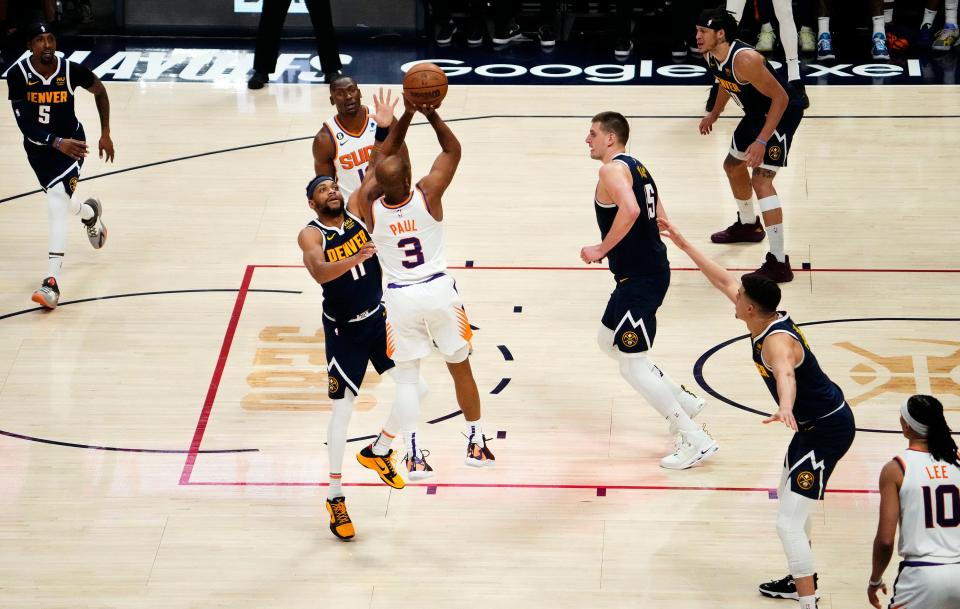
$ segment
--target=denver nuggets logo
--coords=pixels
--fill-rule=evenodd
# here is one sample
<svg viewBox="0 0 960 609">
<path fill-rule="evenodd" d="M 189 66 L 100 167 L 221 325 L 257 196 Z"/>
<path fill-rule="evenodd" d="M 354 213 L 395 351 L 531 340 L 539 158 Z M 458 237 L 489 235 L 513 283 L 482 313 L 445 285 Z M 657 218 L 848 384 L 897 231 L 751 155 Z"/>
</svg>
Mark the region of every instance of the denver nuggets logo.
<svg viewBox="0 0 960 609">
<path fill-rule="evenodd" d="M 622 334 L 621 341 L 625 347 L 630 348 L 635 347 L 638 343 L 639 339 L 637 334 L 633 331 L 629 331 Z"/>
<path fill-rule="evenodd" d="M 812 472 L 808 471 L 803 471 L 798 474 L 796 479 L 797 485 L 800 489 L 805 491 L 811 489 L 814 483 L 815 478 Z"/>
<path fill-rule="evenodd" d="M 333 394 L 337 393 L 339 388 L 339 384 L 336 378 L 330 376 L 328 380 L 328 387 L 329 393 Z"/>
<path fill-rule="evenodd" d="M 771 160 L 778 161 L 782 156 L 782 148 L 779 146 L 772 146 L 768 149 L 767 153 Z"/>
<path fill-rule="evenodd" d="M 68 185 L 71 193 L 75 192 L 77 185 L 78 180 L 77 177 L 72 177 L 74 178 L 71 178 Z"/>
</svg>

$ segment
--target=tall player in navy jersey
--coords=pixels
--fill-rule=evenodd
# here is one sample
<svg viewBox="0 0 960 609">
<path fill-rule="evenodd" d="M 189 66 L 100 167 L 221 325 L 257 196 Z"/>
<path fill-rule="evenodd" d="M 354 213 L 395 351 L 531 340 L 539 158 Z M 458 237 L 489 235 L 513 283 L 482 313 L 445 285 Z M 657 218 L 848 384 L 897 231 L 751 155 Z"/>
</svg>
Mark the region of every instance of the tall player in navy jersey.
<svg viewBox="0 0 960 609">
<path fill-rule="evenodd" d="M 745 323 L 751 335 L 752 360 L 778 407 L 777 412 L 765 419 L 764 423 L 780 421 L 795 432 L 786 454 L 783 475 L 778 491 L 779 501 L 777 528 L 788 561 L 790 576 L 759 585 L 759 593 L 770 597 L 799 599 L 801 609 L 816 609 L 816 576 L 810 542 L 810 514 L 817 501 L 823 499 L 828 480 L 837 464 L 850 447 L 856 434 L 853 412 L 846 403 L 841 389 L 824 373 L 799 327 L 785 312 L 777 311 L 781 296 L 779 286 L 772 280 L 757 273 L 745 274 L 740 280 L 690 244 L 665 217 L 657 220 L 663 235 L 668 237 L 689 256 L 711 283 L 735 304 L 735 315 Z"/>
<path fill-rule="evenodd" d="M 705 401 L 675 383 L 647 357 L 647 351 L 652 348 L 656 330 L 656 311 L 662 303 L 670 282 L 670 271 L 665 247 L 659 236 L 656 218 L 664 213 L 655 182 L 645 166 L 624 152 L 629 136 L 629 125 L 621 113 L 603 112 L 594 116 L 586 141 L 590 148 L 591 158 L 602 162 L 594 198 L 594 205 L 602 239 L 600 244 L 581 248 L 581 259 L 588 264 L 607 258 L 616 283 L 602 318 L 598 338 L 602 352 L 619 361 L 620 374 L 669 422 L 672 431 L 680 433 L 675 451 L 661 460 L 661 467 L 672 469 L 686 469 L 714 454 L 719 448 L 711 436 L 691 420 L 704 408 Z"/>
<path fill-rule="evenodd" d="M 88 152 L 84 130 L 75 114 L 74 101 L 76 87 L 82 87 L 93 93 L 101 123 L 101 135 L 98 145 L 100 157 L 113 162 L 114 146 L 110 137 L 109 100 L 103 84 L 90 70 L 56 55 L 56 39 L 46 24 L 36 24 L 28 32 L 28 44 L 31 54 L 10 68 L 7 75 L 9 96 L 17 123 L 24 136 L 23 145 L 29 161 L 47 198 L 49 225 L 48 274 L 31 299 L 49 309 L 56 308 L 60 298 L 59 280 L 67 239 L 67 223 L 70 216 L 80 215 L 91 245 L 97 250 L 106 242 L 107 232 L 101 219 L 102 209 L 99 201 L 91 198 L 82 203 L 74 197 L 81 167 Z"/>
<path fill-rule="evenodd" d="M 798 89 L 787 86 L 762 55 L 752 47 L 736 39 L 737 25 L 735 17 L 722 8 L 703 11 L 697 23 L 697 45 L 719 85 L 719 93 L 712 111 L 699 123 L 700 134 L 708 135 L 731 97 L 745 113 L 735 130 L 729 151 L 723 165 L 738 206 L 738 220 L 727 228 L 710 236 L 714 243 L 758 242 L 769 236 L 769 251 L 758 272 L 777 282 L 790 282 L 794 276 L 785 252 L 783 216 L 779 197 L 772 183 L 779 169 L 785 167 L 794 136 L 803 116 L 804 101 Z M 753 196 L 755 191 L 763 218 L 763 226 L 754 209 Z"/>
</svg>

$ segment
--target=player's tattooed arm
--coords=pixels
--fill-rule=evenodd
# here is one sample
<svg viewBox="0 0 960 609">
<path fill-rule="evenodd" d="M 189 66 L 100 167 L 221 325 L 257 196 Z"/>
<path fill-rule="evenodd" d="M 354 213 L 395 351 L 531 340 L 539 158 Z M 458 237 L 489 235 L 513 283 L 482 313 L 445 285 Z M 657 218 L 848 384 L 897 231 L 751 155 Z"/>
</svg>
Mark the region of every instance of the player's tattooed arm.
<svg viewBox="0 0 960 609">
<path fill-rule="evenodd" d="M 334 166 L 335 145 L 328 128 L 325 124 L 318 132 L 313 140 L 312 151 L 314 162 L 314 169 L 315 175 L 324 175 L 336 177 L 336 170 Z"/>
<path fill-rule="evenodd" d="M 99 78 L 94 77 L 93 84 L 86 89 L 94 95 L 95 101 L 101 124 L 101 136 L 98 143 L 99 156 L 111 162 L 114 160 L 114 146 L 110 134 L 110 107 L 109 98 L 105 87 Z"/>
</svg>

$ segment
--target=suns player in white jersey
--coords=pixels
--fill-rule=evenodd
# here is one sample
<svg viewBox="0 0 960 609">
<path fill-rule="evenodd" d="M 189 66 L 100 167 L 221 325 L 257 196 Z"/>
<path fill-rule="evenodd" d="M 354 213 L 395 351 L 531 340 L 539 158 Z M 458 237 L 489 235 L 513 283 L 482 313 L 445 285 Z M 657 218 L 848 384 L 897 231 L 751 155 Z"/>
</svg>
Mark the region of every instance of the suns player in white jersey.
<svg viewBox="0 0 960 609">
<path fill-rule="evenodd" d="M 313 145 L 314 170 L 316 175 L 336 176 L 340 192 L 346 201 L 360 185 L 369 169 L 369 163 L 376 141 L 383 141 L 387 136 L 377 137 L 377 125 L 369 108 L 361 103 L 362 99 L 360 90 L 355 80 L 348 76 L 341 76 L 330 83 L 330 102 L 337 108 L 337 113 L 325 122 L 314 138 Z M 399 153 L 408 161 L 407 149 L 404 145 Z M 385 128 L 379 133 L 386 133 Z"/>
<path fill-rule="evenodd" d="M 880 517 L 873 549 L 873 566 L 867 592 L 869 602 L 876 608 L 881 608 L 878 591 L 888 592 L 882 577 L 890 561 L 898 522 L 900 526 L 899 553 L 902 558 L 889 607 L 908 609 L 951 609 L 960 607 L 960 484 L 957 447 L 944 417 L 942 404 L 935 397 L 915 394 L 902 404 L 900 421 L 903 434 L 909 441 L 909 448 L 884 466 L 880 478 Z"/>
<path fill-rule="evenodd" d="M 445 359 L 454 382 L 458 403 L 466 419 L 467 453 L 465 463 L 478 467 L 494 465 L 494 456 L 487 446 L 480 422 L 481 408 L 479 394 L 469 361 L 472 331 L 453 278 L 447 274 L 444 237 L 442 196 L 452 181 L 461 157 L 460 143 L 432 106 L 415 106 L 404 97 L 405 114 L 392 127 L 379 153 L 373 181 L 364 182 L 359 194 L 361 208 L 380 257 L 386 283 L 383 299 L 387 309 L 387 350 L 396 363 L 397 399 L 419 404 L 416 388 L 420 359 L 428 356 L 434 343 Z M 413 186 L 409 161 L 397 154 L 416 109 L 424 114 L 435 131 L 442 150 L 428 174 Z M 432 470 L 417 445 L 415 430 L 404 431 L 408 452 L 404 462 L 410 479 L 426 477 Z"/>
</svg>

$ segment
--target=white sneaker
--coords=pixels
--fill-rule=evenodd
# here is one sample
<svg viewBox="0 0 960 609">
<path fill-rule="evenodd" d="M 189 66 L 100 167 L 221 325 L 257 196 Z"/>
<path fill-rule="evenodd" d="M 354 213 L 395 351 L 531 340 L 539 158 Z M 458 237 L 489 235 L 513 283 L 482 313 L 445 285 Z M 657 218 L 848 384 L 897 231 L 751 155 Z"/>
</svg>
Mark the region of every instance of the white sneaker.
<svg viewBox="0 0 960 609">
<path fill-rule="evenodd" d="M 771 26 L 765 23 L 761 28 L 755 49 L 760 52 L 771 52 L 774 47 L 776 36 Z"/>
<path fill-rule="evenodd" d="M 90 206 L 94 211 L 94 215 L 90 220 L 81 220 L 86 228 L 89 241 L 94 249 L 101 249 L 105 243 L 107 236 L 107 230 L 101 219 L 102 213 L 102 208 L 101 203 L 96 199 L 90 198 L 85 201 L 85 204 Z"/>
<path fill-rule="evenodd" d="M 680 432 L 675 452 L 661 460 L 660 464 L 662 468 L 679 470 L 686 469 L 708 458 L 717 452 L 719 447 L 715 440 L 704 429 L 692 432 Z"/>
<path fill-rule="evenodd" d="M 804 26 L 799 30 L 799 41 L 800 51 L 804 53 L 814 53 L 817 49 L 817 41 L 815 33 L 811 28 Z"/>
</svg>

